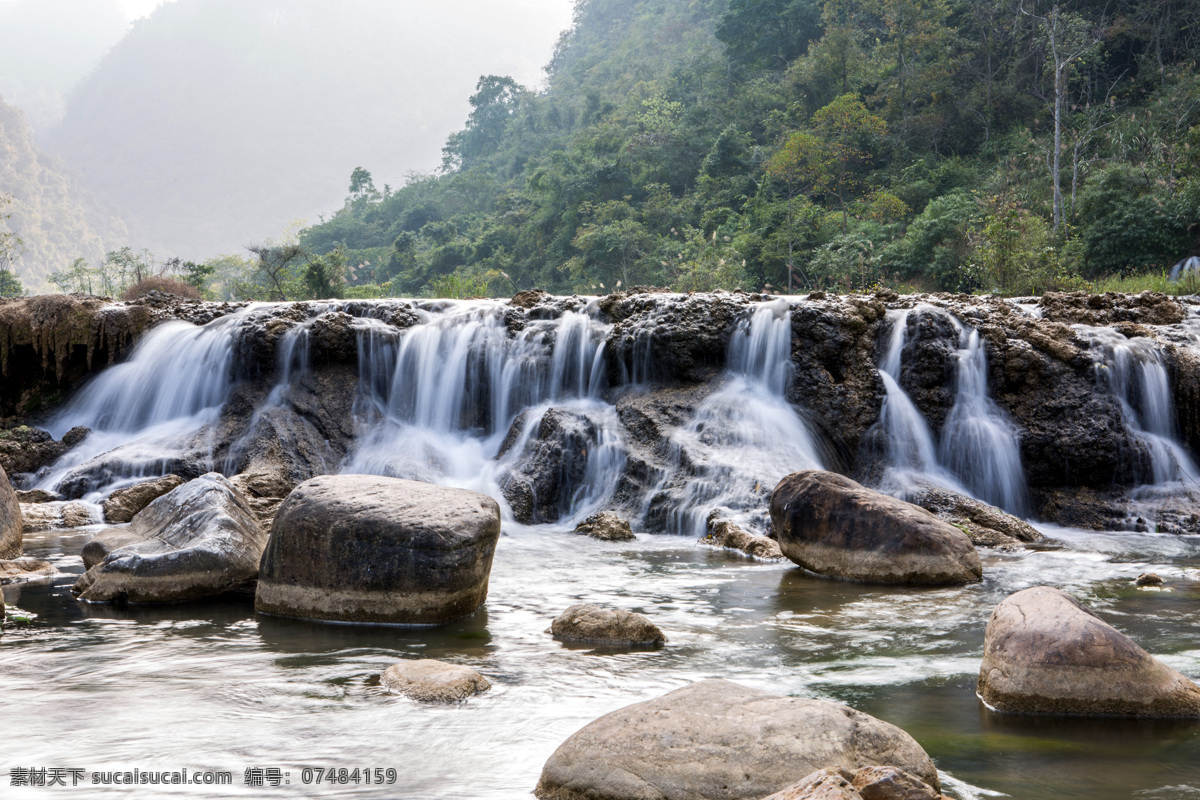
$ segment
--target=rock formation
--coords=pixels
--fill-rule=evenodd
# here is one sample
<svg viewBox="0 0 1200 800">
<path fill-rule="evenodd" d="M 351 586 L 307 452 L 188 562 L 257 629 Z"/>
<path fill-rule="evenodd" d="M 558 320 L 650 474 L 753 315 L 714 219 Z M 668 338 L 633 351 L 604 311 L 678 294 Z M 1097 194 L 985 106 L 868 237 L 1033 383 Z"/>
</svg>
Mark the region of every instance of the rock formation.
<svg viewBox="0 0 1200 800">
<path fill-rule="evenodd" d="M 620 609 L 611 609 L 589 604 L 574 604 L 553 620 L 550 631 L 555 638 L 563 640 L 608 645 L 659 645 L 665 643 L 666 637 L 659 628 L 644 615 Z"/>
<path fill-rule="evenodd" d="M 389 690 L 423 702 L 456 702 L 487 691 L 491 688 L 490 682 L 478 672 L 466 667 L 429 659 L 399 661 L 387 669 L 381 676 L 381 683 Z"/>
</svg>

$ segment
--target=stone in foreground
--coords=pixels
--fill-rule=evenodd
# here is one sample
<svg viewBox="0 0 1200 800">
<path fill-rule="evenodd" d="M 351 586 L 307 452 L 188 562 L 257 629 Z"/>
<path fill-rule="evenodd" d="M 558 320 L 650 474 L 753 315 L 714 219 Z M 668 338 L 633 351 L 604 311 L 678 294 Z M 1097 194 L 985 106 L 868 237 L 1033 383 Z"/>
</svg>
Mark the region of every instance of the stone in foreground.
<svg viewBox="0 0 1200 800">
<path fill-rule="evenodd" d="M 658 645 L 666 642 L 666 637 L 659 628 L 644 615 L 620 609 L 609 609 L 589 604 L 577 604 L 568 608 L 553 621 L 550 631 L 554 637 L 562 640 L 613 645 Z"/>
<path fill-rule="evenodd" d="M 180 486 L 152 502 L 136 516 L 128 528 L 101 532 L 102 547 L 96 548 L 88 560 L 94 563 L 71 589 L 82 600 L 96 602 L 163 603 L 191 601 L 249 588 L 257 576 L 259 561 L 267 538 L 243 497 L 220 473 L 209 473 Z"/>
<path fill-rule="evenodd" d="M 491 688 L 490 682 L 478 672 L 467 667 L 429 659 L 402 661 L 389 667 L 381 676 L 381 683 L 389 690 L 423 702 L 457 702 L 487 691 Z"/>
<path fill-rule="evenodd" d="M 833 770 L 821 769 L 807 776 L 798 782 L 765 798 L 764 800 L 862 800 L 862 797 L 846 777 Z"/>
<path fill-rule="evenodd" d="M 606 511 L 588 517 L 576 526 L 575 533 L 584 535 L 604 541 L 631 541 L 636 539 L 629 522 L 612 512 Z"/>
<path fill-rule="evenodd" d="M 719 512 L 714 511 L 709 517 L 707 523 L 707 535 L 699 540 L 700 544 L 741 551 L 747 555 L 765 560 L 782 560 L 784 556 L 777 542 L 767 537 L 748 533 L 731 521 L 719 517 Z"/>
<path fill-rule="evenodd" d="M 486 599 L 491 566 L 501 527 L 499 506 L 492 498 L 470 491 L 393 478 L 364 475 L 327 475 L 308 480 L 293 490 L 277 511 L 262 563 L 255 604 L 257 611 L 281 616 L 346 622 L 429 625 L 442 624 L 474 612 Z"/>
<path fill-rule="evenodd" d="M 1076 715 L 1160 717 L 1200 717 L 1200 687 L 1178 672 L 1166 666 L 1070 596 L 1054 587 L 1037 586 L 1017 592 L 997 605 L 987 625 L 983 657 L 978 684 L 979 697 L 990 707 L 998 711 Z"/>
<path fill-rule="evenodd" d="M 130 522 L 135 515 L 159 497 L 171 491 L 185 482 L 183 478 L 172 474 L 133 485 L 113 492 L 103 503 L 103 510 L 105 521 L 115 524 Z"/>
<path fill-rule="evenodd" d="M 47 561 L 25 557 L 14 560 L 0 560 L 0 584 L 19 583 L 52 577 L 58 573 L 53 564 Z"/>
<path fill-rule="evenodd" d="M 975 548 L 965 533 L 917 506 L 871 490 L 841 475 L 818 470 L 805 470 L 783 478 L 772 493 L 770 508 L 774 530 L 784 555 L 803 568 L 830 577 L 876 583 L 946 585 L 980 581 L 983 571 Z"/>
<path fill-rule="evenodd" d="M 856 770 L 863 766 L 894 765 L 938 788 L 937 770 L 924 750 L 903 730 L 841 704 L 823 700 L 786 697 L 722 680 L 705 680 L 645 702 L 633 704 L 594 721 L 567 739 L 545 763 L 535 794 L 543 800 L 644 800 L 648 798 L 702 800 L 760 800 L 820 768 Z"/>
<path fill-rule="evenodd" d="M 0 466 L 0 559 L 12 559 L 21 555 L 23 548 L 23 539 L 24 527 L 21 507 L 19 503 L 15 492 L 4 469 Z"/>
</svg>

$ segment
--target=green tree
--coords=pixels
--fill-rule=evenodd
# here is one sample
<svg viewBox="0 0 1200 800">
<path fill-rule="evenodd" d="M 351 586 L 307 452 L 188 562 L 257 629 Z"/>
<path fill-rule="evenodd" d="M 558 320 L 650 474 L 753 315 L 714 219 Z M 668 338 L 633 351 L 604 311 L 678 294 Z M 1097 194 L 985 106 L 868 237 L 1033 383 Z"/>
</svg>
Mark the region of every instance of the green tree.
<svg viewBox="0 0 1200 800">
<path fill-rule="evenodd" d="M 886 123 L 868 110 L 858 98 L 852 95 L 842 95 L 814 114 L 813 125 L 827 152 L 824 189 L 838 198 L 843 220 L 843 233 L 848 232 L 848 204 L 851 198 L 863 188 L 861 169 L 871 161 L 873 147 L 886 131 Z"/>
<path fill-rule="evenodd" d="M 732 0 L 716 28 L 716 36 L 725 45 L 727 58 L 731 61 L 747 67 L 782 70 L 806 51 L 809 43 L 821 35 L 821 12 L 819 3 L 814 0 Z"/>
<path fill-rule="evenodd" d="M 472 108 L 465 129 L 450 136 L 444 149 L 443 168 L 448 171 L 459 168 L 470 167 L 497 149 L 525 91 L 509 76 L 485 75 L 478 80 L 475 93 L 468 99 Z"/>
</svg>

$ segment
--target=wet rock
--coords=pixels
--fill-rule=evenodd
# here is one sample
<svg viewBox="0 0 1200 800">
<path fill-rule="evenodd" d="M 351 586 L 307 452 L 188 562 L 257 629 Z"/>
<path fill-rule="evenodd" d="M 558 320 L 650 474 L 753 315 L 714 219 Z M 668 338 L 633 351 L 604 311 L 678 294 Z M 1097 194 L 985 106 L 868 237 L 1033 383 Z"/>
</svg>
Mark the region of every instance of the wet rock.
<svg viewBox="0 0 1200 800">
<path fill-rule="evenodd" d="M 883 764 L 896 765 L 935 787 L 939 786 L 936 768 L 920 746 L 901 729 L 838 703 L 776 695 L 723 680 L 705 680 L 650 701 L 633 704 L 594 721 L 567 739 L 545 764 L 535 794 L 543 800 L 640 800 L 647 798 L 689 798 L 696 800 L 757 800 L 794 783 L 797 775 L 807 775 L 819 769 L 850 769 Z"/>
<path fill-rule="evenodd" d="M 18 501 L 22 504 L 38 504 L 62 500 L 61 496 L 55 493 L 40 489 L 35 489 L 31 490 L 17 490 L 16 494 Z"/>
<path fill-rule="evenodd" d="M 1162 293 L 1148 292 L 1137 294 L 1121 294 L 1109 292 L 1102 294 L 1047 292 L 1039 302 L 1043 318 L 1068 324 L 1109 325 L 1120 322 L 1130 322 L 1148 325 L 1167 325 L 1181 323 L 1186 315 L 1186 310 L 1179 301 Z"/>
<path fill-rule="evenodd" d="M 979 557 L 966 534 L 919 507 L 869 489 L 835 473 L 809 469 L 785 477 L 772 492 L 770 507 L 773 528 L 783 554 L 799 565 L 814 572 L 836 578 L 884 583 L 955 584 L 981 580 L 982 570 Z"/>
<path fill-rule="evenodd" d="M 1044 538 L 1040 532 L 1028 523 L 991 505 L 967 496 L 931 485 L 925 485 L 905 495 L 904 499 L 929 511 L 942 520 L 963 530 L 975 546 L 1008 546 L 1040 541 Z"/>
<path fill-rule="evenodd" d="M 81 556 L 86 571 L 100 563 L 113 551 L 125 546 L 143 541 L 144 536 L 126 526 L 103 529 L 87 542 L 82 549 Z"/>
<path fill-rule="evenodd" d="M 125 523 L 131 521 L 136 514 L 147 506 L 150 502 L 167 493 L 184 483 L 184 479 L 176 475 L 168 475 L 147 481 L 113 492 L 103 503 L 104 520 L 110 523 Z"/>
<path fill-rule="evenodd" d="M 554 522 L 569 511 L 578 493 L 585 490 L 589 450 L 599 444 L 600 431 L 592 420 L 581 414 L 561 408 L 548 409 L 522 446 L 521 440 L 526 421 L 526 411 L 518 415 L 500 451 L 500 458 L 519 445 L 522 450 L 517 461 L 501 480 L 500 487 L 517 521 L 527 524 Z"/>
<path fill-rule="evenodd" d="M 667 641 L 662 631 L 644 615 L 620 609 L 610 609 L 588 604 L 576 604 L 561 613 L 552 623 L 550 631 L 554 637 L 562 640 L 614 645 L 660 645 Z"/>
<path fill-rule="evenodd" d="M 20 558 L 20 559 L 0 561 L 0 584 L 19 583 L 46 578 L 56 575 L 57 571 L 53 564 L 47 561 L 28 558 Z"/>
<path fill-rule="evenodd" d="M 21 416 L 54 406 L 95 370 L 116 362 L 153 322 L 152 310 L 137 304 L 125 305 L 94 297 L 62 294 L 0 300 L 0 412 L 0 417 Z"/>
<path fill-rule="evenodd" d="M 719 512 L 712 512 L 707 521 L 707 535 L 698 541 L 702 544 L 718 547 L 737 550 L 757 558 L 768 560 L 779 560 L 785 558 L 778 543 L 773 539 L 748 533 L 729 520 L 720 518 Z"/>
<path fill-rule="evenodd" d="M 10 475 L 35 472 L 52 463 L 68 449 L 62 442 L 55 441 L 49 433 L 43 430 L 24 426 L 0 431 L 0 466 Z"/>
<path fill-rule="evenodd" d="M 66 432 L 62 438 L 62 444 L 71 449 L 84 441 L 92 430 L 84 426 L 75 426 Z"/>
<path fill-rule="evenodd" d="M 0 465 L 0 559 L 9 559 L 21 556 L 23 545 L 24 524 L 21 505 L 3 467 Z"/>
<path fill-rule="evenodd" d="M 530 309 L 538 305 L 548 299 L 551 295 L 540 289 L 534 289 L 517 292 L 510 300 L 509 304 L 516 307 L 526 309 Z"/>
<path fill-rule="evenodd" d="M 629 522 L 612 512 L 607 511 L 589 516 L 575 527 L 575 533 L 586 535 L 604 541 L 631 541 L 636 539 Z"/>
<path fill-rule="evenodd" d="M 106 553 L 74 585 L 72 591 L 83 600 L 99 602 L 160 603 L 189 601 L 247 589 L 257 577 L 259 562 L 267 538 L 242 495 L 219 473 L 210 473 L 182 485 L 155 500 L 137 514 L 124 532 L 137 537 L 137 541 L 121 544 L 114 538 L 105 539 Z"/>
<path fill-rule="evenodd" d="M 289 495 L 277 512 L 263 559 L 256 597 L 257 611 L 283 616 L 342 621 L 411 624 L 440 624 L 474 612 L 486 599 L 491 564 L 500 531 L 500 512 L 495 500 L 474 492 L 385 477 L 361 475 L 329 475 L 307 480 Z"/>
<path fill-rule="evenodd" d="M 875 766 L 858 769 L 851 778 L 851 782 L 864 800 L 945 800 L 944 796 L 920 779 L 894 766 Z"/>
<path fill-rule="evenodd" d="M 1143 573 L 1138 575 L 1135 581 L 1135 585 L 1139 587 L 1160 587 L 1164 584 L 1164 580 L 1157 573 Z"/>
<path fill-rule="evenodd" d="M 1152 717 L 1200 717 L 1200 687 L 1153 657 L 1066 593 L 1046 585 L 1020 591 L 1001 602 L 992 613 L 986 632 L 977 692 L 983 701 L 997 711 L 1075 715 L 1110 715 Z"/>
<path fill-rule="evenodd" d="M 83 527 L 101 522 L 100 515 L 91 507 L 82 503 L 73 501 L 53 501 L 44 503 L 21 505 L 26 532 L 41 532 L 51 530 Z"/>
<path fill-rule="evenodd" d="M 231 483 L 242 492 L 265 530 L 269 530 L 280 505 L 294 486 L 288 478 L 280 471 L 258 471 L 241 473 L 230 479 Z"/>
<path fill-rule="evenodd" d="M 428 659 L 402 661 L 389 667 L 381 676 L 381 683 L 389 690 L 422 702 L 457 702 L 487 691 L 491 688 L 490 682 L 478 672 L 466 667 Z"/>
</svg>

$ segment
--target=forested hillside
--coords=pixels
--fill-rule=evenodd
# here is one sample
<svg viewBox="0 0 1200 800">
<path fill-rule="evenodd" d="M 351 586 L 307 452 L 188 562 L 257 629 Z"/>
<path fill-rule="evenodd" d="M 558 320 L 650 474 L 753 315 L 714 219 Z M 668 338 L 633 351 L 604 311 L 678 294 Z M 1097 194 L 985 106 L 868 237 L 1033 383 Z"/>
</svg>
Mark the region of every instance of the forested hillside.
<svg viewBox="0 0 1200 800">
<path fill-rule="evenodd" d="M 25 288 L 36 291 L 49 291 L 49 274 L 81 257 L 90 260 L 102 259 L 105 251 L 128 239 L 124 223 L 81 187 L 58 160 L 39 150 L 31 130 L 20 111 L 9 105 L 0 96 L 0 270 L 15 273 Z M 0 273 L 0 294 L 12 293 L 13 288 Z"/>
<path fill-rule="evenodd" d="M 500 75 L 481 78 L 466 127 L 447 141 L 443 172 L 381 193 L 369 174 L 388 165 L 366 164 L 355 172 L 346 206 L 330 220 L 301 232 L 301 245 L 325 258 L 319 281 L 291 283 L 297 295 L 321 291 L 362 296 L 505 294 L 535 286 L 555 291 L 595 291 L 639 284 L 691 289 L 740 286 L 747 289 L 868 288 L 877 283 L 911 288 L 1029 293 L 1136 274 L 1159 274 L 1200 247 L 1200 0 L 1084 0 L 1058 4 L 1043 0 L 578 0 L 574 27 L 559 43 L 544 92 L 533 92 Z"/>
</svg>

